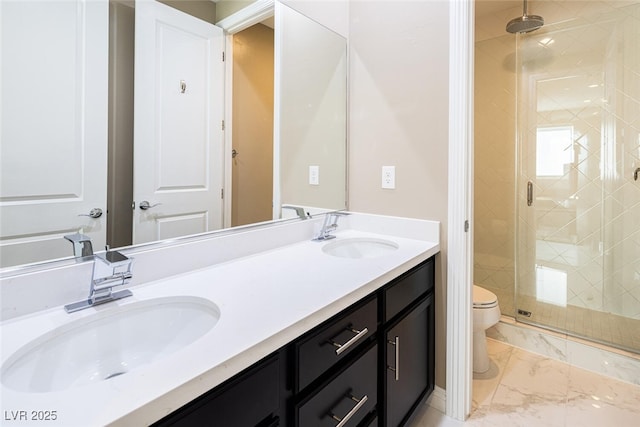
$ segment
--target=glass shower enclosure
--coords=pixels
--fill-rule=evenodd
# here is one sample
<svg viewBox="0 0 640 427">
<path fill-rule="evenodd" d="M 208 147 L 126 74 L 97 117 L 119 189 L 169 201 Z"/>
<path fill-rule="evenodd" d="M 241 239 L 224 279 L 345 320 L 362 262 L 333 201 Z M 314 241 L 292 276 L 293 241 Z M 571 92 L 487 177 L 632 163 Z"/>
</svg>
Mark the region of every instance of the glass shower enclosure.
<svg viewBox="0 0 640 427">
<path fill-rule="evenodd" d="M 516 277 L 515 314 L 518 321 L 539 325 L 640 353 L 640 5 L 636 4 L 544 27 L 536 32 L 517 36 L 517 126 Z"/>
</svg>

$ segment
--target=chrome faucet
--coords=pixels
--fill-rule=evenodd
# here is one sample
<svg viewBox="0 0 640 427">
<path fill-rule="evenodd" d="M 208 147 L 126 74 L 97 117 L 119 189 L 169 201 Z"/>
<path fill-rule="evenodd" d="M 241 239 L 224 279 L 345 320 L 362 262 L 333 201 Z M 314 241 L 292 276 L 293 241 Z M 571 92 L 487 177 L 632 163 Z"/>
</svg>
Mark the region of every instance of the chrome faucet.
<svg viewBox="0 0 640 427">
<path fill-rule="evenodd" d="M 325 214 L 325 219 L 322 227 L 320 231 L 313 241 L 322 241 L 332 239 L 337 236 L 330 234 L 332 232 L 336 230 L 338 226 L 338 220 L 340 216 L 346 216 L 350 213 L 340 211 L 336 211 Z"/>
<path fill-rule="evenodd" d="M 290 209 L 294 210 L 300 219 L 305 220 L 312 217 L 310 214 L 306 213 L 303 207 L 288 205 L 282 205 L 282 209 Z"/>
<path fill-rule="evenodd" d="M 83 234 L 77 233 L 70 235 L 65 235 L 64 238 L 72 243 L 73 247 L 74 255 L 77 258 L 85 257 L 93 255 L 92 243 L 89 237 Z"/>
<path fill-rule="evenodd" d="M 127 257 L 120 252 L 107 250 L 104 254 L 93 255 L 94 262 L 89 294 L 86 300 L 79 301 L 65 306 L 65 310 L 70 313 L 101 304 L 127 297 L 133 295 L 129 289 L 114 291 L 114 288 L 123 285 L 128 284 L 132 277 L 132 269 L 133 259 Z"/>
</svg>

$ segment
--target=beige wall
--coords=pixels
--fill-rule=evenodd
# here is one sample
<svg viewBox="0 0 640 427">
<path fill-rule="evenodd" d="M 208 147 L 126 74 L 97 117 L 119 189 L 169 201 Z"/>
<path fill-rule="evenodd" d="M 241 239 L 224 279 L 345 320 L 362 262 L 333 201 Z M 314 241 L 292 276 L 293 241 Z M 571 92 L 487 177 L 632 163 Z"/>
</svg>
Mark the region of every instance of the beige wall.
<svg viewBox="0 0 640 427">
<path fill-rule="evenodd" d="M 349 33 L 349 0 L 279 0 L 284 4 L 296 10 L 340 35 L 346 38 Z"/>
<path fill-rule="evenodd" d="M 209 0 L 157 0 L 159 1 L 181 11 L 210 23 L 216 23 L 216 4 Z"/>
<path fill-rule="evenodd" d="M 279 11 L 279 44 L 280 72 L 276 79 L 276 89 L 280 97 L 277 114 L 277 132 L 279 136 L 280 170 L 280 199 L 282 205 L 294 205 L 337 210 L 346 208 L 346 169 L 347 47 L 345 39 L 304 15 L 286 6 L 282 6 Z M 318 185 L 309 183 L 309 166 L 316 166 L 320 169 Z"/>
<path fill-rule="evenodd" d="M 350 6 L 350 110 L 349 210 L 441 221 L 441 253 L 437 259 L 436 308 L 436 382 L 439 387 L 445 388 L 446 350 L 446 281 L 448 122 L 449 5 L 447 1 L 388 1 L 371 2 L 351 1 Z M 381 190 L 381 169 L 382 165 L 394 165 L 396 169 L 396 190 Z"/>
<path fill-rule="evenodd" d="M 215 4 L 216 18 L 216 22 L 221 20 L 233 14 L 255 2 L 255 0 L 220 0 Z"/>
<path fill-rule="evenodd" d="M 274 58 L 274 30 L 258 23 L 234 35 L 233 40 L 233 148 L 239 153 L 232 161 L 232 226 L 272 220 L 273 176 Z"/>
</svg>

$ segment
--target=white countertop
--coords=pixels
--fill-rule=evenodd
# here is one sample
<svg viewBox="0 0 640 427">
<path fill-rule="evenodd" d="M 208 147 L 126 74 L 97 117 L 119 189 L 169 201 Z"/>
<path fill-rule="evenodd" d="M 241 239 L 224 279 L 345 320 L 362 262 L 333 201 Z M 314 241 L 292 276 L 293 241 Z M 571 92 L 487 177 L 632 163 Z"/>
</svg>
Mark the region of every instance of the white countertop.
<svg viewBox="0 0 640 427">
<path fill-rule="evenodd" d="M 115 304 L 124 305 L 165 296 L 195 296 L 208 299 L 219 307 L 221 315 L 215 327 L 192 344 L 161 359 L 105 381 L 50 393 L 30 393 L 18 392 L 1 385 L 3 425 L 55 425 L 59 426 L 146 425 L 159 419 L 212 388 L 374 291 L 398 275 L 439 252 L 439 241 L 420 240 L 355 230 L 335 232 L 337 239 L 326 242 L 303 241 L 136 286 L 132 297 L 68 315 L 60 306 L 2 321 L 2 363 L 16 351 L 46 332 L 73 321 L 90 316 Z M 380 238 L 396 242 L 400 248 L 382 257 L 353 259 L 330 256 L 321 251 L 323 245 L 349 237 L 365 237 Z M 27 411 L 25 416 L 30 417 L 31 411 L 56 411 L 56 421 L 6 420 L 14 418 L 18 411 Z"/>
</svg>

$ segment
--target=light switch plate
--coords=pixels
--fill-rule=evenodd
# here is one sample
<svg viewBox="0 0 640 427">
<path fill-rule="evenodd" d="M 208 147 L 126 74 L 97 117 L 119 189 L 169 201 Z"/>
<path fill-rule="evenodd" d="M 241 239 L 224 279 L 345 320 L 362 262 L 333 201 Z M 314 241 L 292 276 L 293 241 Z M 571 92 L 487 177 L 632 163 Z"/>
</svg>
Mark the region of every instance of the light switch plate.
<svg viewBox="0 0 640 427">
<path fill-rule="evenodd" d="M 310 167 L 309 165 L 309 184 L 312 185 L 319 185 L 319 166 L 315 165 L 311 165 Z"/>
<path fill-rule="evenodd" d="M 395 189 L 395 166 L 382 166 L 382 189 Z"/>
</svg>

